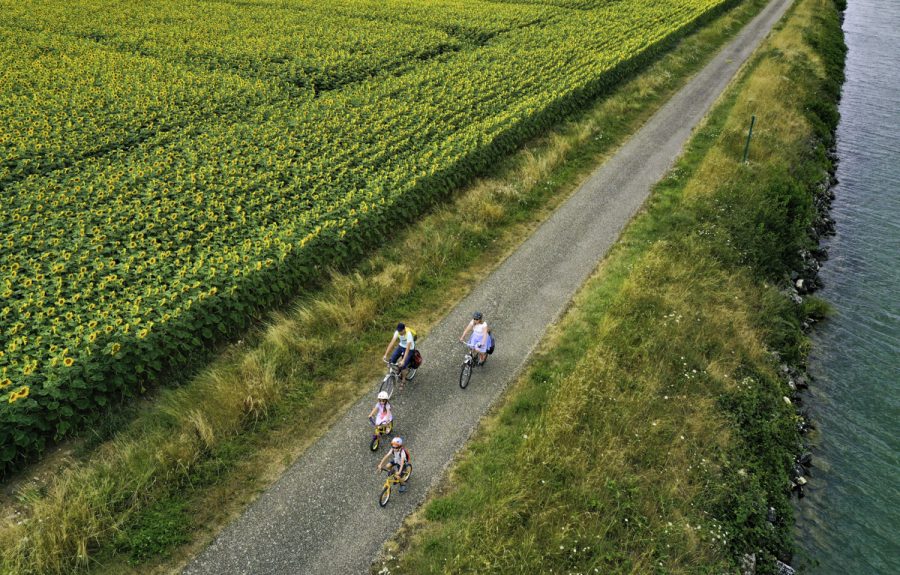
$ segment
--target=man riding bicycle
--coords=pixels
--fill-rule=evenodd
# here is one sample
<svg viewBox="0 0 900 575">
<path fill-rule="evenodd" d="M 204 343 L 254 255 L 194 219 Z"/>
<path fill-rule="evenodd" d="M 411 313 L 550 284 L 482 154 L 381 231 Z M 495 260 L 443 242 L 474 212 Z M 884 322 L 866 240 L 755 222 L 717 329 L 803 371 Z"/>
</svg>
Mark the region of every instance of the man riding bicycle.
<svg viewBox="0 0 900 575">
<path fill-rule="evenodd" d="M 401 322 L 397 324 L 397 328 L 389 344 L 386 349 L 383 359 L 387 362 L 389 353 L 391 353 L 390 362 L 398 365 L 400 376 L 400 388 L 402 388 L 406 380 L 406 370 L 409 366 L 413 358 L 415 347 L 415 334 Z M 393 347 L 393 353 L 390 352 Z"/>
<path fill-rule="evenodd" d="M 391 451 L 385 455 L 376 468 L 376 473 L 385 470 L 392 472 L 398 480 L 400 492 L 405 492 L 407 487 L 405 483 L 402 479 L 402 472 L 409 462 L 409 452 L 403 445 L 403 440 L 399 437 L 394 437 L 391 443 Z M 391 460 L 390 465 L 386 465 L 389 459 Z"/>
</svg>

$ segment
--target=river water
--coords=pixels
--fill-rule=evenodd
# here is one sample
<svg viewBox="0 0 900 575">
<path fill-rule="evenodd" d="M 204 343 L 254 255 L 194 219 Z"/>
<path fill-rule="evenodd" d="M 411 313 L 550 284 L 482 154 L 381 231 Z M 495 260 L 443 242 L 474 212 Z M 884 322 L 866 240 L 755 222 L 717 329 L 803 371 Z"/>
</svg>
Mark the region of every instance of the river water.
<svg viewBox="0 0 900 575">
<path fill-rule="evenodd" d="M 837 235 L 827 243 L 831 256 L 820 274 L 826 287 L 817 294 L 831 303 L 836 315 L 814 330 L 809 369 L 815 380 L 805 402 L 818 429 L 811 438 L 814 464 L 806 497 L 797 506 L 798 566 L 810 574 L 900 574 L 900 352 L 900 0 L 849 0 L 843 27 L 849 49 L 837 132 L 838 180 L 832 214 L 837 223 Z"/>
</svg>

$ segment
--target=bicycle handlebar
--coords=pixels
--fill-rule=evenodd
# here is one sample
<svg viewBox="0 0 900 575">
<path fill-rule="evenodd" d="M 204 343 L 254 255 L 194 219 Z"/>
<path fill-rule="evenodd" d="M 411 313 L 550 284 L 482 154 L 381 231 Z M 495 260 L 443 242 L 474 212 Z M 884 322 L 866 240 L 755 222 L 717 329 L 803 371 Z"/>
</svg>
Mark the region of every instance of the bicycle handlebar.
<svg viewBox="0 0 900 575">
<path fill-rule="evenodd" d="M 468 350 L 474 354 L 477 353 L 483 353 L 475 346 L 470 345 L 466 342 L 458 342 L 465 346 Z"/>
</svg>

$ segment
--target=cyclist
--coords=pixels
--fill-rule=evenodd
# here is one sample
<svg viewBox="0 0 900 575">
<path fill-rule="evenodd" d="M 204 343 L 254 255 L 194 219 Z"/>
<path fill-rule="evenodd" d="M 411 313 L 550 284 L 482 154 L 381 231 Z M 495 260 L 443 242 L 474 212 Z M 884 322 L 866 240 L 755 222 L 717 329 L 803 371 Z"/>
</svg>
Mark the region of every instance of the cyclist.
<svg viewBox="0 0 900 575">
<path fill-rule="evenodd" d="M 407 487 L 405 483 L 401 478 L 402 476 L 401 472 L 407 467 L 409 460 L 409 452 L 403 445 L 403 441 L 401 437 L 393 437 L 391 444 L 391 451 L 386 454 L 376 468 L 376 473 L 385 470 L 392 472 L 399 481 L 399 492 L 405 492 Z M 390 458 L 390 466 L 386 464 Z"/>
<path fill-rule="evenodd" d="M 478 365 L 483 365 L 486 359 L 487 353 L 491 340 L 490 329 L 483 318 L 483 314 L 479 311 L 473 312 L 473 318 L 466 327 L 459 340 L 478 352 Z M 466 343 L 466 337 L 470 330 L 472 335 Z"/>
<path fill-rule="evenodd" d="M 398 365 L 400 373 L 400 389 L 402 389 L 406 379 L 406 371 L 413 357 L 413 353 L 415 349 L 415 336 L 411 329 L 407 329 L 404 323 L 400 322 L 390 342 L 385 351 L 383 359 L 387 361 L 389 352 L 391 353 L 390 362 Z M 393 347 L 393 353 L 390 352 Z M 394 349 L 395 344 L 398 346 Z"/>
<path fill-rule="evenodd" d="M 393 420 L 392 406 L 389 401 L 389 395 L 385 390 L 378 393 L 378 401 L 369 414 L 369 421 L 375 426 L 385 425 Z"/>
</svg>

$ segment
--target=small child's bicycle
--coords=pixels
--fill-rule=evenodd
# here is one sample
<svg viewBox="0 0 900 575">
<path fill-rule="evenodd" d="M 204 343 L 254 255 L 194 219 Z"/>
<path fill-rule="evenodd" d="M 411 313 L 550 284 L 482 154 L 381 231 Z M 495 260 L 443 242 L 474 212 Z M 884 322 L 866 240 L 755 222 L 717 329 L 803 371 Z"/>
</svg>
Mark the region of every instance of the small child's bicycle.
<svg viewBox="0 0 900 575">
<path fill-rule="evenodd" d="M 381 437 L 389 435 L 392 431 L 393 420 L 392 420 L 380 425 L 375 425 L 370 445 L 370 448 L 373 452 L 378 450 Z M 374 420 L 370 419 L 371 420 L 374 426 Z"/>
<path fill-rule="evenodd" d="M 392 468 L 383 468 L 382 470 L 388 473 L 379 498 L 379 504 L 382 508 L 386 506 L 391 496 L 393 486 L 400 483 L 401 481 L 405 483 L 409 478 L 412 471 L 412 467 L 411 463 L 407 463 L 401 473 L 401 477 L 399 478 L 395 475 Z"/>
</svg>

